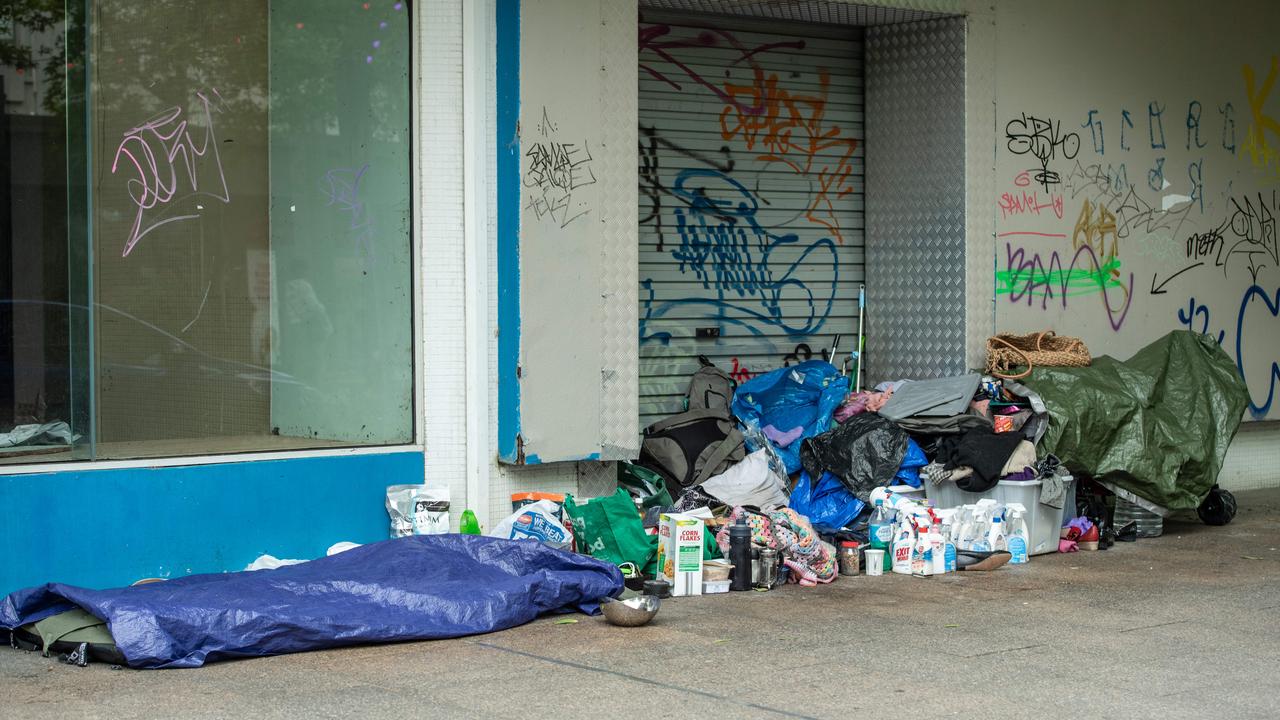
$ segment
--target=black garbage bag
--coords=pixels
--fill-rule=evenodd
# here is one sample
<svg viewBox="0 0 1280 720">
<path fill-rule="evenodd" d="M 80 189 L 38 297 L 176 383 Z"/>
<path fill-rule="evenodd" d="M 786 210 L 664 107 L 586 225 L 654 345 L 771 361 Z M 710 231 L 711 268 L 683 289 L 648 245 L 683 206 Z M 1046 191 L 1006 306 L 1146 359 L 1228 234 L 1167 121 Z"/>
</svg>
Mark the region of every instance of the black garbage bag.
<svg viewBox="0 0 1280 720">
<path fill-rule="evenodd" d="M 1212 526 L 1221 526 L 1230 523 L 1237 513 L 1237 505 L 1233 494 L 1220 488 L 1216 483 L 1210 490 L 1204 501 L 1197 508 L 1198 517 L 1205 523 Z"/>
<path fill-rule="evenodd" d="M 865 412 L 853 416 L 845 423 L 831 430 L 804 441 L 800 450 L 801 465 L 813 477 L 820 477 L 823 471 L 829 472 L 839 478 L 857 498 L 867 503 L 872 489 L 893 484 L 893 479 L 901 464 L 908 445 L 908 435 L 893 422 L 873 412 Z"/>
</svg>

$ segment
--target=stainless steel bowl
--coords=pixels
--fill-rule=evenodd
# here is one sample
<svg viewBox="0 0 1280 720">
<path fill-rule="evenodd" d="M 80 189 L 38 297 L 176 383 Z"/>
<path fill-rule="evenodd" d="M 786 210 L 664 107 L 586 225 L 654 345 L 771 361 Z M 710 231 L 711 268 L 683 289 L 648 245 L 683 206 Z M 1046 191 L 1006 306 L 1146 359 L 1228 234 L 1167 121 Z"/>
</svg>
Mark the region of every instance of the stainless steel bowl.
<svg viewBox="0 0 1280 720">
<path fill-rule="evenodd" d="M 658 612 L 660 604 L 659 597 L 652 595 L 642 595 L 623 600 L 607 599 L 601 606 L 604 617 L 612 625 L 627 627 L 635 627 L 647 624 Z"/>
</svg>

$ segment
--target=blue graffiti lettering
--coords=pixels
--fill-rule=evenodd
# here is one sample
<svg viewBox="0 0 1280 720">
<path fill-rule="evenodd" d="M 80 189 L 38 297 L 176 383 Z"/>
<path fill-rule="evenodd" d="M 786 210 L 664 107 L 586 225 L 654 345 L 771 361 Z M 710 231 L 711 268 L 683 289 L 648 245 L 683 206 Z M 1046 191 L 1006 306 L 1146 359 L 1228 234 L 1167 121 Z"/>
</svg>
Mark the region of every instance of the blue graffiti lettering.
<svg viewBox="0 0 1280 720">
<path fill-rule="evenodd" d="M 1162 113 L 1166 107 L 1153 100 L 1149 105 L 1149 133 L 1152 149 L 1163 149 L 1166 147 L 1162 119 Z M 1157 128 L 1159 131 L 1159 141 L 1156 140 L 1156 134 Z"/>
<path fill-rule="evenodd" d="M 1122 118 L 1120 134 L 1120 145 L 1122 150 L 1126 151 L 1130 150 L 1130 146 L 1126 142 L 1125 127 L 1133 128 L 1133 122 L 1129 110 L 1122 110 Z"/>
<path fill-rule="evenodd" d="M 1088 110 L 1088 117 L 1086 122 L 1082 123 L 1081 128 L 1090 128 L 1095 152 L 1101 155 L 1105 153 L 1105 139 L 1103 133 L 1103 123 L 1101 119 L 1094 120 L 1099 111 L 1095 109 Z"/>
<path fill-rule="evenodd" d="M 1202 335 L 1210 335 L 1210 312 L 1207 306 L 1197 303 L 1195 298 L 1191 297 L 1186 311 L 1178 309 L 1178 318 L 1181 324 L 1189 330 Z M 1218 333 L 1216 340 L 1218 346 L 1222 344 L 1225 338 L 1225 329 Z M 1194 320 L 1198 315 L 1201 320 L 1199 329 L 1194 328 Z"/>
<path fill-rule="evenodd" d="M 768 233 L 755 218 L 760 203 L 744 186 L 720 171 L 693 167 L 679 172 L 671 192 L 686 204 L 673 210 L 681 243 L 671 253 L 682 273 L 692 273 L 709 295 L 657 301 L 652 278 L 641 282 L 648 295 L 640 325 L 640 341 L 670 342 L 670 333 L 646 333 L 647 322 L 663 317 L 676 308 L 704 305 L 716 320 L 748 328 L 753 334 L 762 335 L 757 325 L 773 326 L 792 336 L 816 334 L 832 310 L 839 270 L 835 244 L 830 238 L 822 238 L 807 245 L 790 263 L 771 264 L 771 255 L 781 247 L 800 247 L 797 234 L 775 235 Z M 812 287 L 796 276 L 803 266 L 830 265 L 831 278 Z"/>
<path fill-rule="evenodd" d="M 1268 295 L 1267 291 L 1255 284 L 1250 286 L 1244 293 L 1237 318 L 1236 339 L 1236 352 L 1237 370 L 1247 383 L 1248 377 L 1245 373 L 1245 366 L 1243 352 L 1246 325 L 1245 323 L 1246 311 L 1255 298 L 1260 300 L 1273 318 L 1280 316 L 1280 287 L 1275 291 L 1274 298 Z M 1260 403 L 1255 399 L 1253 388 L 1249 389 L 1250 394 L 1249 409 L 1254 418 L 1261 419 L 1269 413 L 1274 398 L 1277 382 L 1280 382 L 1280 366 L 1274 358 L 1271 362 L 1265 401 Z M 1263 331 L 1264 336 L 1271 337 L 1267 331 Z"/>
<path fill-rule="evenodd" d="M 1188 167 L 1188 176 L 1191 184 L 1191 188 L 1189 196 L 1192 203 L 1199 203 L 1200 211 L 1203 215 L 1204 209 L 1203 186 L 1202 172 L 1203 168 L 1203 157 L 1200 160 L 1191 162 Z"/>
<path fill-rule="evenodd" d="M 1155 167 L 1148 171 L 1148 186 L 1154 191 L 1159 192 L 1163 190 L 1164 184 L 1164 167 L 1165 157 L 1156 158 L 1156 163 Z"/>
<path fill-rule="evenodd" d="M 1197 148 L 1202 148 L 1206 145 L 1200 139 L 1200 125 L 1202 110 L 1201 102 L 1193 100 L 1189 103 L 1186 122 L 1187 128 L 1187 139 L 1186 146 L 1189 151 L 1192 145 L 1194 134 L 1194 143 Z"/>
<path fill-rule="evenodd" d="M 1224 105 L 1219 107 L 1219 112 L 1224 115 L 1223 123 L 1222 144 L 1224 149 L 1229 150 L 1234 156 L 1236 149 L 1235 122 L 1233 116 L 1233 105 L 1229 102 Z M 1230 128 L 1230 142 L 1228 145 L 1228 128 Z"/>
</svg>

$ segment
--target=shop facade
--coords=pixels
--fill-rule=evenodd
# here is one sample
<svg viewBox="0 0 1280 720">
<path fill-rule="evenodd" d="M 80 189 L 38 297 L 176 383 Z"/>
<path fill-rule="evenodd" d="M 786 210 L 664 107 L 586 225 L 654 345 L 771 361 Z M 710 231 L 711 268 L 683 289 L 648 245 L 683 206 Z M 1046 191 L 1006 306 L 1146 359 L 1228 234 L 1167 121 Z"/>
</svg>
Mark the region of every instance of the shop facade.
<svg viewBox="0 0 1280 720">
<path fill-rule="evenodd" d="M 987 335 L 1048 328 L 1083 337 L 1095 353 L 1125 356 L 1171 329 L 1214 334 L 1250 384 L 1251 413 L 1222 474 L 1229 488 L 1274 485 L 1276 333 L 1270 333 L 1280 268 L 1273 225 L 1277 102 L 1267 92 L 1275 52 L 1263 38 L 1242 37 L 1232 58 L 1155 60 L 1161 48 L 1184 47 L 1197 27 L 1234 34 L 1240 22 L 1189 3 L 1106 4 L 899 2 L 884 4 L 538 0 L 230 3 L 214 11 L 192 2 L 71 4 L 58 19 L 14 18 L 4 42 L 34 54 L 4 69 L 8 272 L 0 281 L 0 337 L 14 339 L 0 362 L 0 431 L 14 436 L 0 455 L 0 501 L 14 519 L 4 525 L 0 591 L 50 579 L 92 585 L 241 568 L 260 554 L 313 558 L 337 541 L 369 542 L 386 536 L 385 485 L 421 482 L 449 487 L 455 518 L 468 507 L 488 526 L 506 514 L 511 493 L 532 490 L 597 495 L 613 490 L 615 461 L 637 457 L 641 427 L 678 410 L 684 384 L 703 355 L 739 378 L 833 351 L 842 363 L 863 331 L 867 381 L 955 374 L 983 363 Z M 1266 3 L 1239 3 L 1258 28 L 1280 19 Z"/>
</svg>

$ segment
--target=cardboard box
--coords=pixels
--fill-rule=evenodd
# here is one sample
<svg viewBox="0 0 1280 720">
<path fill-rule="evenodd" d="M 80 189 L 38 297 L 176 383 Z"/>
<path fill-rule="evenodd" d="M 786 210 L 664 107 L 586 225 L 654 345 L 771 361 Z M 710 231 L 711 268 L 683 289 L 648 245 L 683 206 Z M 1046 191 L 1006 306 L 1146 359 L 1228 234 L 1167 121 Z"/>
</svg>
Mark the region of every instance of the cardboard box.
<svg viewBox="0 0 1280 720">
<path fill-rule="evenodd" d="M 658 568 L 659 577 L 671 584 L 673 596 L 689 596 L 702 594 L 703 573 L 702 562 L 705 526 L 701 519 L 684 513 L 666 513 L 661 515 L 659 523 Z"/>
</svg>

